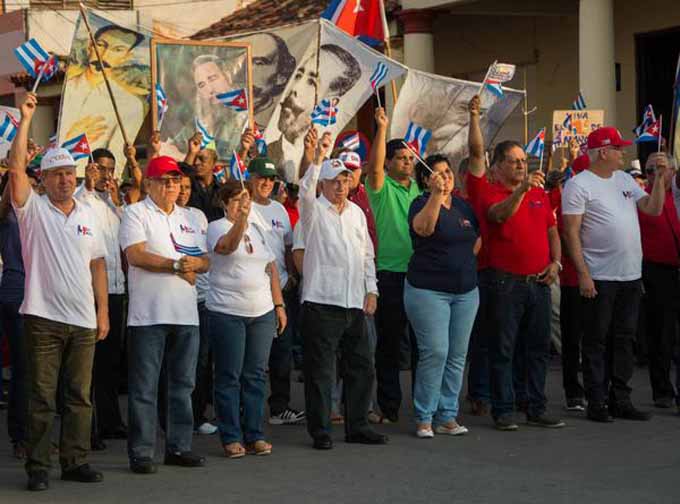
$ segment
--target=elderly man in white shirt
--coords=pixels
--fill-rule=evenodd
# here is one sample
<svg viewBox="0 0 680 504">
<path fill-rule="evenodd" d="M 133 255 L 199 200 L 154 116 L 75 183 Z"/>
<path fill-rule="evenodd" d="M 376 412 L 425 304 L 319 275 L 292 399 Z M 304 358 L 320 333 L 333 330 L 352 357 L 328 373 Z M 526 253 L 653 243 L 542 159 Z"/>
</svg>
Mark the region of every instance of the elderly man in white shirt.
<svg viewBox="0 0 680 504">
<path fill-rule="evenodd" d="M 108 295 L 110 331 L 106 339 L 97 343 L 95 350 L 93 384 L 93 393 L 95 415 L 93 422 L 93 449 L 106 448 L 101 439 L 126 439 L 127 429 L 122 419 L 118 398 L 118 391 L 120 384 L 123 336 L 124 332 L 124 309 L 125 279 L 122 267 L 122 259 L 118 237 L 122 212 L 114 174 L 116 161 L 114 156 L 108 149 L 97 149 L 92 152 L 92 163 L 87 166 L 84 180 L 75 192 L 75 199 L 90 206 L 100 227 L 106 253 L 106 265 L 108 281 Z"/>
<path fill-rule="evenodd" d="M 76 186 L 76 164 L 67 150 L 58 148 L 47 150 L 41 161 L 42 180 L 46 195 L 34 194 L 26 172 L 28 135 L 31 120 L 37 106 L 37 98 L 30 92 L 21 107 L 22 119 L 10 153 L 10 187 L 12 202 L 18 220 L 25 272 L 25 296 L 19 312 L 24 316 L 28 390 L 28 455 L 26 464 L 29 491 L 47 490 L 50 461 L 51 435 L 56 409 L 57 385 L 61 377 L 64 392 L 59 453 L 63 481 L 100 482 L 103 478 L 101 472 L 92 469 L 87 462 L 90 443 L 92 408 L 90 393 L 95 342 L 106 338 L 109 328 L 105 253 L 95 215 L 89 207 L 76 201 L 73 196 Z"/>
<path fill-rule="evenodd" d="M 205 220 L 200 228 L 190 210 L 176 205 L 180 186 L 181 172 L 175 160 L 164 155 L 152 159 L 147 167 L 148 198 L 126 208 L 120 228 L 120 242 L 129 263 L 129 294 L 128 325 L 133 329 L 128 341 L 128 386 L 129 390 L 128 453 L 131 471 L 141 474 L 156 473 L 156 467 L 153 460 L 156 436 L 158 384 L 164 356 L 166 361 L 167 406 L 165 465 L 192 467 L 204 466 L 205 459 L 191 452 L 193 426 L 192 395 L 199 347 L 199 318 L 197 304 L 196 275 L 208 271 L 208 265 Z"/>
<path fill-rule="evenodd" d="M 339 159 L 322 161 L 331 146 L 330 135 L 325 133 L 320 140 L 314 163 L 307 169 L 300 186 L 300 223 L 304 231 L 303 287 L 302 296 L 303 308 L 304 366 L 307 427 L 315 449 L 330 449 L 334 446 L 331 437 L 331 397 L 336 378 L 336 354 L 340 351 L 340 375 L 344 378 L 345 414 L 345 440 L 350 443 L 385 444 L 388 440 L 386 436 L 377 433 L 368 427 L 367 414 L 374 377 L 365 316 L 375 313 L 377 301 L 377 288 L 373 250 L 364 213 L 358 206 L 348 200 L 351 172 Z M 317 181 L 321 181 L 321 195 L 316 198 Z"/>
</svg>

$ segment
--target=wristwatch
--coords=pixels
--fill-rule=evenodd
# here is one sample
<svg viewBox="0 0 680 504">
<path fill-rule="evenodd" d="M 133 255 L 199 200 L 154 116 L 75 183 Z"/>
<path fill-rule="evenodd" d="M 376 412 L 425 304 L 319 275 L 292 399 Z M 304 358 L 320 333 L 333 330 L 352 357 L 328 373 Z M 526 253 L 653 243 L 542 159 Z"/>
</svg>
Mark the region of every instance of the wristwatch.
<svg viewBox="0 0 680 504">
<path fill-rule="evenodd" d="M 180 271 L 180 262 L 178 261 L 174 261 L 172 265 L 173 270 L 176 274 L 177 273 Z"/>
<path fill-rule="evenodd" d="M 281 303 L 282 304 L 275 304 L 274 307 L 277 308 L 283 308 L 285 310 L 286 307 L 285 304 Z"/>
</svg>

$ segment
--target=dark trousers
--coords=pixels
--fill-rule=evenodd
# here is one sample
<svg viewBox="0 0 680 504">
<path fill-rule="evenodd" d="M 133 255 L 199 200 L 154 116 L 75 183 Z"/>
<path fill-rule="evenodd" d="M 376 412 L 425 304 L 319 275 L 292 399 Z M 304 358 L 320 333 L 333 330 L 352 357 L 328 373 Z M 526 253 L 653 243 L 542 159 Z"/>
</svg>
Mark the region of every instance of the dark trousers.
<svg viewBox="0 0 680 504">
<path fill-rule="evenodd" d="M 595 286 L 598 295 L 591 299 L 582 298 L 583 328 L 583 375 L 586 398 L 590 404 L 604 404 L 609 396 L 610 401 L 621 404 L 629 404 L 631 389 L 628 384 L 633 374 L 633 344 L 636 330 L 641 293 L 641 280 L 620 282 L 616 281 L 596 281 Z"/>
<path fill-rule="evenodd" d="M 205 415 L 208 403 L 212 401 L 213 393 L 213 360 L 211 347 L 210 343 L 208 311 L 205 307 L 205 303 L 198 303 L 199 323 L 199 334 L 200 338 L 196 369 L 195 387 L 192 396 L 192 403 L 194 423 L 194 428 L 197 428 L 208 420 Z"/>
<path fill-rule="evenodd" d="M 562 350 L 561 358 L 562 362 L 563 388 L 567 399 L 580 399 L 584 398 L 585 393 L 579 379 L 579 373 L 581 358 L 581 343 L 583 333 L 581 299 L 578 287 L 562 286 L 560 302 L 560 319 Z"/>
<path fill-rule="evenodd" d="M 293 347 L 296 328 L 295 320 L 293 316 L 295 313 L 294 306 L 297 302 L 297 297 L 295 289 L 289 289 L 283 293 L 286 309 L 288 323 L 283 333 L 273 340 L 269 360 L 269 376 L 271 392 L 268 401 L 271 415 L 278 415 L 289 407 L 290 397 L 290 379 L 292 368 Z"/>
<path fill-rule="evenodd" d="M 544 391 L 546 375 L 550 352 L 550 327 L 551 303 L 549 287 L 535 282 L 527 282 L 501 272 L 495 272 L 489 288 L 489 304 L 492 331 L 489 340 L 489 358 L 491 373 L 491 392 L 492 412 L 493 418 L 512 413 L 515 403 L 513 380 L 515 364 L 515 352 L 519 351 L 523 353 L 527 387 L 528 415 L 535 416 L 542 414 L 545 410 L 546 399 Z M 523 342 L 518 346 L 518 338 L 522 338 Z"/>
<path fill-rule="evenodd" d="M 9 386 L 7 423 L 10 440 L 14 443 L 24 443 L 26 439 L 26 427 L 28 400 L 26 392 L 26 363 L 25 344 L 22 315 L 18 311 L 21 303 L 0 303 L 0 333 L 8 337 L 10 356 L 10 363 L 12 374 Z"/>
<path fill-rule="evenodd" d="M 107 338 L 96 343 L 94 361 L 93 390 L 95 420 L 93 427 L 98 435 L 110 433 L 120 428 L 123 424 L 118 397 L 118 394 L 122 372 L 121 365 L 123 338 L 125 331 L 125 295 L 108 295 L 110 330 Z"/>
<path fill-rule="evenodd" d="M 468 399 L 490 403 L 490 398 L 488 344 L 489 334 L 491 330 L 488 303 L 489 276 L 492 274 L 487 270 L 479 271 L 479 306 L 471 336 L 469 350 Z"/>
<path fill-rule="evenodd" d="M 32 316 L 24 316 L 27 364 L 28 408 L 27 440 L 28 458 L 25 466 L 28 472 L 50 468 L 50 438 L 56 410 L 57 388 L 61 372 L 63 392 L 63 403 L 61 411 L 61 427 L 59 453 L 62 470 L 67 471 L 85 463 L 90 447 L 92 408 L 90 397 L 96 331 Z"/>
<path fill-rule="evenodd" d="M 407 330 L 411 345 L 411 367 L 413 378 L 412 382 L 415 383 L 415 375 L 418 356 L 415 337 L 408 323 L 403 301 L 406 273 L 381 271 L 377 273 L 379 293 L 377 310 L 375 316 L 377 332 L 377 342 L 375 354 L 375 364 L 378 384 L 377 389 L 377 402 L 383 414 L 390 419 L 398 417 L 402 396 L 400 381 L 400 367 L 401 343 Z"/>
<path fill-rule="evenodd" d="M 331 432 L 332 390 L 336 382 L 336 360 L 339 352 L 340 375 L 343 379 L 344 413 L 346 434 L 356 433 L 367 427 L 367 414 L 374 378 L 371 350 L 367 334 L 366 318 L 362 310 L 305 302 L 303 306 L 304 370 L 305 386 L 305 402 L 308 433 L 314 438 Z"/>
<path fill-rule="evenodd" d="M 646 316 L 646 328 L 649 364 L 650 381 L 654 400 L 676 398 L 676 392 L 670 379 L 671 364 L 675 345 L 677 340 L 677 325 L 680 313 L 680 282 L 678 268 L 649 262 L 643 262 L 643 281 L 646 294 L 643 305 Z"/>
</svg>

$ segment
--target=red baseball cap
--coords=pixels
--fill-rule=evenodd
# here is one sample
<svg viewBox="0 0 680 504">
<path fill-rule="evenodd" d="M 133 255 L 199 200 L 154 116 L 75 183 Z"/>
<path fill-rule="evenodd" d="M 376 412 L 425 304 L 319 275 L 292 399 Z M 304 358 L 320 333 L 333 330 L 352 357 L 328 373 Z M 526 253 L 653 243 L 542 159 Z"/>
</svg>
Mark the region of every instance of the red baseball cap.
<svg viewBox="0 0 680 504">
<path fill-rule="evenodd" d="M 632 141 L 627 141 L 623 139 L 620 132 L 615 127 L 602 127 L 590 133 L 587 140 L 587 146 L 588 150 L 611 146 L 618 147 L 624 147 L 632 145 Z"/>
<path fill-rule="evenodd" d="M 149 178 L 157 178 L 170 173 L 183 174 L 176 160 L 168 156 L 161 156 L 152 159 L 148 164 L 146 172 L 146 176 Z"/>
<path fill-rule="evenodd" d="M 572 164 L 573 171 L 577 174 L 588 168 L 590 164 L 590 160 L 587 154 L 583 154 L 575 159 Z"/>
</svg>

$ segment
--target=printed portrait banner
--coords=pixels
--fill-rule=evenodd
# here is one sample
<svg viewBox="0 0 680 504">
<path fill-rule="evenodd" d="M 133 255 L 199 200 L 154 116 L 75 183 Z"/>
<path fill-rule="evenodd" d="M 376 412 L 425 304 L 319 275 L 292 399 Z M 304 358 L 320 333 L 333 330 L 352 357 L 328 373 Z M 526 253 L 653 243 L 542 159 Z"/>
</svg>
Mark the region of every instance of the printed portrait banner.
<svg viewBox="0 0 680 504">
<path fill-rule="evenodd" d="M 110 150 L 116 158 L 116 175 L 119 176 L 124 166 L 124 142 L 97 58 L 81 15 L 78 19 L 69 57 L 69 63 L 63 85 L 61 107 L 57 132 L 57 144 L 86 133 L 92 149 L 105 148 Z M 87 15 L 127 134 L 131 141 L 136 137 L 149 109 L 149 96 L 151 85 L 149 37 L 128 27 L 124 27 L 89 11 Z M 78 162 L 78 175 L 83 176 L 87 158 Z"/>
<path fill-rule="evenodd" d="M 590 133 L 604 125 L 604 110 L 557 110 L 553 112 L 552 139 L 553 148 L 567 147 L 572 139 L 575 138 L 580 146 L 585 144 Z"/>
<path fill-rule="evenodd" d="M 391 138 L 403 138 L 411 122 L 431 131 L 432 135 L 427 146 L 426 154 L 439 153 L 448 156 L 454 167 L 469 154 L 467 146 L 469 123 L 468 105 L 473 96 L 479 92 L 480 83 L 449 78 L 416 70 L 409 69 L 406 81 L 400 92 L 391 123 Z M 485 141 L 491 144 L 503 125 L 524 98 L 524 92 L 503 87 L 504 97 L 498 97 L 491 93 L 482 93 L 481 98 L 481 126 Z"/>
<path fill-rule="evenodd" d="M 152 120 L 153 128 L 161 131 L 161 154 L 180 159 L 185 158 L 189 140 L 197 130 L 203 134 L 203 147 L 216 149 L 219 160 L 229 160 L 233 150 L 238 150 L 241 135 L 246 126 L 252 122 L 252 95 L 250 71 L 250 48 L 248 44 L 239 42 L 168 40 L 153 38 L 152 43 L 152 65 L 154 90 L 158 84 L 163 91 L 165 112 L 159 127 L 158 100 L 154 100 Z"/>
</svg>

